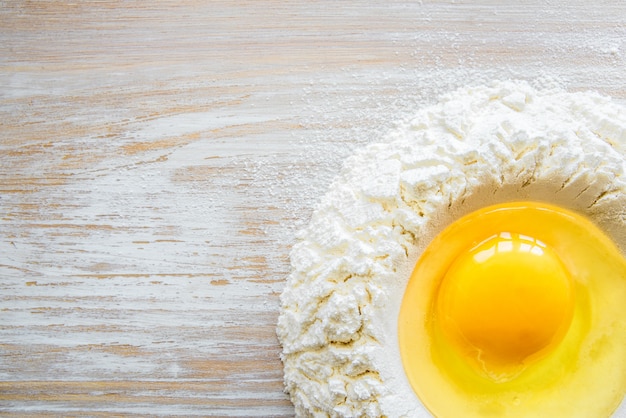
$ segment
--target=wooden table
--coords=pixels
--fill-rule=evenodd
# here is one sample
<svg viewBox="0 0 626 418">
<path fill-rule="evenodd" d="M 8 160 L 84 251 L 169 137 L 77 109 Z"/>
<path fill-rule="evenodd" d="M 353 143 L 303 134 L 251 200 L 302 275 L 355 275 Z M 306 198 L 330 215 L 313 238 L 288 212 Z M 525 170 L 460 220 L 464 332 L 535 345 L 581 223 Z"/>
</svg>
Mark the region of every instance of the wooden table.
<svg viewBox="0 0 626 418">
<path fill-rule="evenodd" d="M 593 89 L 626 101 L 626 3 L 483 1 L 290 2 L 266 1 L 80 1 L 0 1 L 0 413 L 4 415 L 96 416 L 105 415 L 293 416 L 293 409 L 282 389 L 282 371 L 275 329 L 281 291 L 289 271 L 289 249 L 345 158 L 361 145 L 380 140 L 386 130 L 447 90 L 494 79 L 523 78 L 542 85 L 562 85 L 571 90 Z"/>
</svg>

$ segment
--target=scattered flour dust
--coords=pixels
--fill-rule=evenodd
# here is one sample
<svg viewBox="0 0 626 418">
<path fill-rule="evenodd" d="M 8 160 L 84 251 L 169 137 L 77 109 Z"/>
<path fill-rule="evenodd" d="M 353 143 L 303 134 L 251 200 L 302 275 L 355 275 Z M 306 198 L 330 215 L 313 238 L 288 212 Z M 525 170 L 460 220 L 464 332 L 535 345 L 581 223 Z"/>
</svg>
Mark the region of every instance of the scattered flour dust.
<svg viewBox="0 0 626 418">
<path fill-rule="evenodd" d="M 623 252 L 626 248 L 626 108 L 596 93 L 569 93 L 560 89 L 536 90 L 526 82 L 506 81 L 488 86 L 465 88 L 442 97 L 439 104 L 420 110 L 413 119 L 399 126 L 381 143 L 371 145 L 346 160 L 343 169 L 322 200 L 291 253 L 292 270 L 282 297 L 277 333 L 283 348 L 284 381 L 298 416 L 367 417 L 430 417 L 412 390 L 404 373 L 397 345 L 397 318 L 404 289 L 418 256 L 433 237 L 452 221 L 478 208 L 503 201 L 528 199 L 549 202 L 586 214 L 612 236 Z"/>
</svg>

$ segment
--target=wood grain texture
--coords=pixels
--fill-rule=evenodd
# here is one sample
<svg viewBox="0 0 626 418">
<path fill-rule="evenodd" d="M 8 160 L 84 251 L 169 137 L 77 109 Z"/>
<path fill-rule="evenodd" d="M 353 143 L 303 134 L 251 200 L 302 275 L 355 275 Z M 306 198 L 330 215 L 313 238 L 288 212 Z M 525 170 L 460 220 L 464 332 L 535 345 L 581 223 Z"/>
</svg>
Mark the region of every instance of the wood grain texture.
<svg viewBox="0 0 626 418">
<path fill-rule="evenodd" d="M 622 2 L 539 2 L 488 1 L 426 2 L 405 1 L 375 2 L 162 1 L 101 1 L 76 2 L 0 1 L 0 412 L 3 416 L 32 415 L 67 416 L 132 415 L 293 416 L 293 409 L 282 389 L 282 370 L 275 330 L 280 294 L 289 271 L 289 248 L 344 159 L 358 147 L 376 140 L 395 123 L 449 89 L 499 78 L 519 78 L 563 85 L 572 90 L 593 89 L 626 101 L 626 5 Z"/>
</svg>

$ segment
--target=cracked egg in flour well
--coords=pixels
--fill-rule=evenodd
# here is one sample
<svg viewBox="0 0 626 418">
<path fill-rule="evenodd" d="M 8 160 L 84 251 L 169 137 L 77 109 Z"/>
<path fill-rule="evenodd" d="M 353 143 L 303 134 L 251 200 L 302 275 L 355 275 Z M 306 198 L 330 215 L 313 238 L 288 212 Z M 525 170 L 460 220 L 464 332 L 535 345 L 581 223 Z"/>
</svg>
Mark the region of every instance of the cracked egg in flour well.
<svg viewBox="0 0 626 418">
<path fill-rule="evenodd" d="M 626 191 L 626 109 L 607 98 L 591 93 L 568 93 L 561 90 L 537 90 L 524 82 L 500 82 L 486 87 L 466 88 L 442 97 L 439 104 L 420 110 L 415 117 L 394 131 L 382 143 L 371 145 L 348 159 L 291 252 L 292 271 L 282 295 L 277 332 L 283 348 L 284 381 L 298 416 L 369 417 L 536 417 L 609 417 L 618 409 L 626 389 Z"/>
</svg>

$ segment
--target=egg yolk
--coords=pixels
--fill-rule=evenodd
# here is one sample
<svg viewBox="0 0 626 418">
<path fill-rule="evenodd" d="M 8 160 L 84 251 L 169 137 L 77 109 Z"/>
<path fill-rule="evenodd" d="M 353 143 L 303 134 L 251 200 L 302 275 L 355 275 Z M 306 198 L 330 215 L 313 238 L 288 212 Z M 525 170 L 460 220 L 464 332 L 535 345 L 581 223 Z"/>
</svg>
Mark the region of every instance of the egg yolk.
<svg viewBox="0 0 626 418">
<path fill-rule="evenodd" d="M 398 348 L 406 377 L 423 405 L 437 418 L 510 417 L 609 417 L 626 395 L 626 260 L 615 244 L 591 221 L 571 211 L 552 205 L 534 202 L 511 202 L 487 207 L 471 213 L 452 223 L 437 235 L 422 253 L 407 284 L 398 316 Z"/>
<path fill-rule="evenodd" d="M 572 288 L 569 275 L 556 253 L 543 243 L 533 238 L 515 233 L 502 232 L 487 239 L 462 254 L 457 258 L 444 276 L 437 302 L 437 313 L 444 331 L 456 346 L 482 372 L 497 379 L 503 379 L 517 374 L 523 366 L 525 360 L 535 357 L 557 340 L 571 319 L 573 308 Z"/>
</svg>

